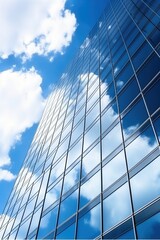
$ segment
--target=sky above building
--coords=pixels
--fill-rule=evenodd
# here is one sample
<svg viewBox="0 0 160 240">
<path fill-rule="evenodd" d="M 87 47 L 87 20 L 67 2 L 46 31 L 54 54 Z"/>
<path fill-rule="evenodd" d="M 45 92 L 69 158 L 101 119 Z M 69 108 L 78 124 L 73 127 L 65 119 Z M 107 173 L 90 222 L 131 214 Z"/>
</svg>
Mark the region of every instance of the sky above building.
<svg viewBox="0 0 160 240">
<path fill-rule="evenodd" d="M 108 0 L 37 0 L 8 0 L 4 1 L 0 0 L 0 27 L 1 31 L 0 46 L 0 112 L 0 120 L 0 215 L 2 213 L 6 202 L 30 145 L 43 111 L 47 98 L 51 92 L 59 82 L 59 78 L 64 72 L 76 53 L 108 2 Z"/>
</svg>

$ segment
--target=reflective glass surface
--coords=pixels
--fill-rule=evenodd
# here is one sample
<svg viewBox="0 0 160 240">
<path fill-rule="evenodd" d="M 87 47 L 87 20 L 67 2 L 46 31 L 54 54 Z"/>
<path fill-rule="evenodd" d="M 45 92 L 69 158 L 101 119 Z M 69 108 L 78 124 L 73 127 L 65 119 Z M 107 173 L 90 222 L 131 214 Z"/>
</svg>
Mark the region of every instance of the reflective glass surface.
<svg viewBox="0 0 160 240">
<path fill-rule="evenodd" d="M 77 239 L 93 239 L 97 237 L 100 233 L 100 205 L 98 205 L 92 209 L 84 215 L 78 220 L 78 234 Z"/>
<path fill-rule="evenodd" d="M 40 122 L 12 191 L 0 220 L 0 239 L 7 239 L 92 239 L 96 238 L 101 239 L 160 239 L 159 225 L 160 199 L 160 83 L 160 49 L 159 45 L 160 39 L 160 5 L 158 0 L 111 0 L 106 2 L 106 8 L 82 44 L 69 67 L 59 80 L 59 84 L 50 95 Z"/>
<path fill-rule="evenodd" d="M 104 219 L 103 220 L 104 226 L 104 230 L 107 230 L 112 227 L 118 223 L 123 220 L 131 214 L 131 207 L 130 203 L 129 190 L 127 184 L 124 185 L 114 192 L 103 201 L 103 215 Z M 117 200 L 118 198 L 118 202 Z"/>
<path fill-rule="evenodd" d="M 137 226 L 138 237 L 141 239 L 159 239 L 160 237 L 160 213 L 158 213 L 156 214 L 142 223 Z"/>
</svg>

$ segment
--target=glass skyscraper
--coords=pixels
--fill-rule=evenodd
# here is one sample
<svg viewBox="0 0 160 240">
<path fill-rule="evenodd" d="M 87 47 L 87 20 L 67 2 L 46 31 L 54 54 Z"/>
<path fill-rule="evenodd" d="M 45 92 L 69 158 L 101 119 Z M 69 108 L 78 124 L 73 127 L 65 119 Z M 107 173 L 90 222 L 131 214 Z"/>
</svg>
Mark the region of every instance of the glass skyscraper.
<svg viewBox="0 0 160 240">
<path fill-rule="evenodd" d="M 58 86 L 49 97 L 42 118 L 12 192 L 6 205 L 1 221 L 0 238 L 5 239 L 100 239 L 126 239 L 160 238 L 160 58 L 160 0 L 111 0 L 104 12 L 87 37 L 70 65 L 61 78 Z"/>
</svg>

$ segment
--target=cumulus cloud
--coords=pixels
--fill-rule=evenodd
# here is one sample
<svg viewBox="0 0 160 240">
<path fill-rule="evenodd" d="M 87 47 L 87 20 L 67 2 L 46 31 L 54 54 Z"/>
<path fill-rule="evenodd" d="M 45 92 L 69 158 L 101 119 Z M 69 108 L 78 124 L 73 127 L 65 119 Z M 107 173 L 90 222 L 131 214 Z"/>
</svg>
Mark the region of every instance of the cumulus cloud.
<svg viewBox="0 0 160 240">
<path fill-rule="evenodd" d="M 33 54 L 44 55 L 52 54 L 50 60 L 54 60 L 53 59 L 54 54 L 58 52 L 63 54 L 63 48 L 68 46 L 76 29 L 76 18 L 74 14 L 69 10 L 65 8 L 66 0 L 56 0 L 52 1 L 48 0 L 23 0 L 23 2 L 19 0 L 5 0 L 7 1 L 0 0 L 0 27 L 1 31 L 0 46 L 0 57 L 4 59 L 8 57 L 9 55 L 13 54 L 16 56 L 21 55 L 25 61 L 27 58 L 31 58 Z"/>
<path fill-rule="evenodd" d="M 7 70 L 0 73 L 0 110 L 1 114 L 0 119 L 0 136 L 1 134 L 0 142 L 0 166 L 1 168 L 11 163 L 9 153 L 11 149 L 21 138 L 22 133 L 28 128 L 32 126 L 35 123 L 39 121 L 44 105 L 45 101 L 42 96 L 42 92 L 41 85 L 42 80 L 34 68 L 29 69 L 31 70 L 26 71 L 22 70 L 20 71 L 16 71 L 12 69 Z M 13 179 L 15 176 L 8 171 L 3 169 L 0 169 L 1 176 L 0 180 L 4 179 L 9 181 Z"/>
</svg>

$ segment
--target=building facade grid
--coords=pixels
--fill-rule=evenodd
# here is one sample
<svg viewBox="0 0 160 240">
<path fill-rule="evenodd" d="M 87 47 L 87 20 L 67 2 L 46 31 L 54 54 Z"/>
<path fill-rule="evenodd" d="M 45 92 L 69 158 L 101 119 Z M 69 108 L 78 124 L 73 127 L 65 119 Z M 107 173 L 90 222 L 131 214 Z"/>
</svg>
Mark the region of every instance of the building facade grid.
<svg viewBox="0 0 160 240">
<path fill-rule="evenodd" d="M 102 15 L 80 48 L 77 54 L 60 80 L 60 84 L 49 97 L 41 120 L 23 165 L 7 203 L 2 216 L 0 232 L 1 239 L 69 239 L 104 239 L 125 238 L 129 239 L 160 238 L 160 182 L 159 178 L 160 172 L 160 99 L 159 95 L 160 89 L 160 5 L 158 0 L 111 0 Z"/>
</svg>

